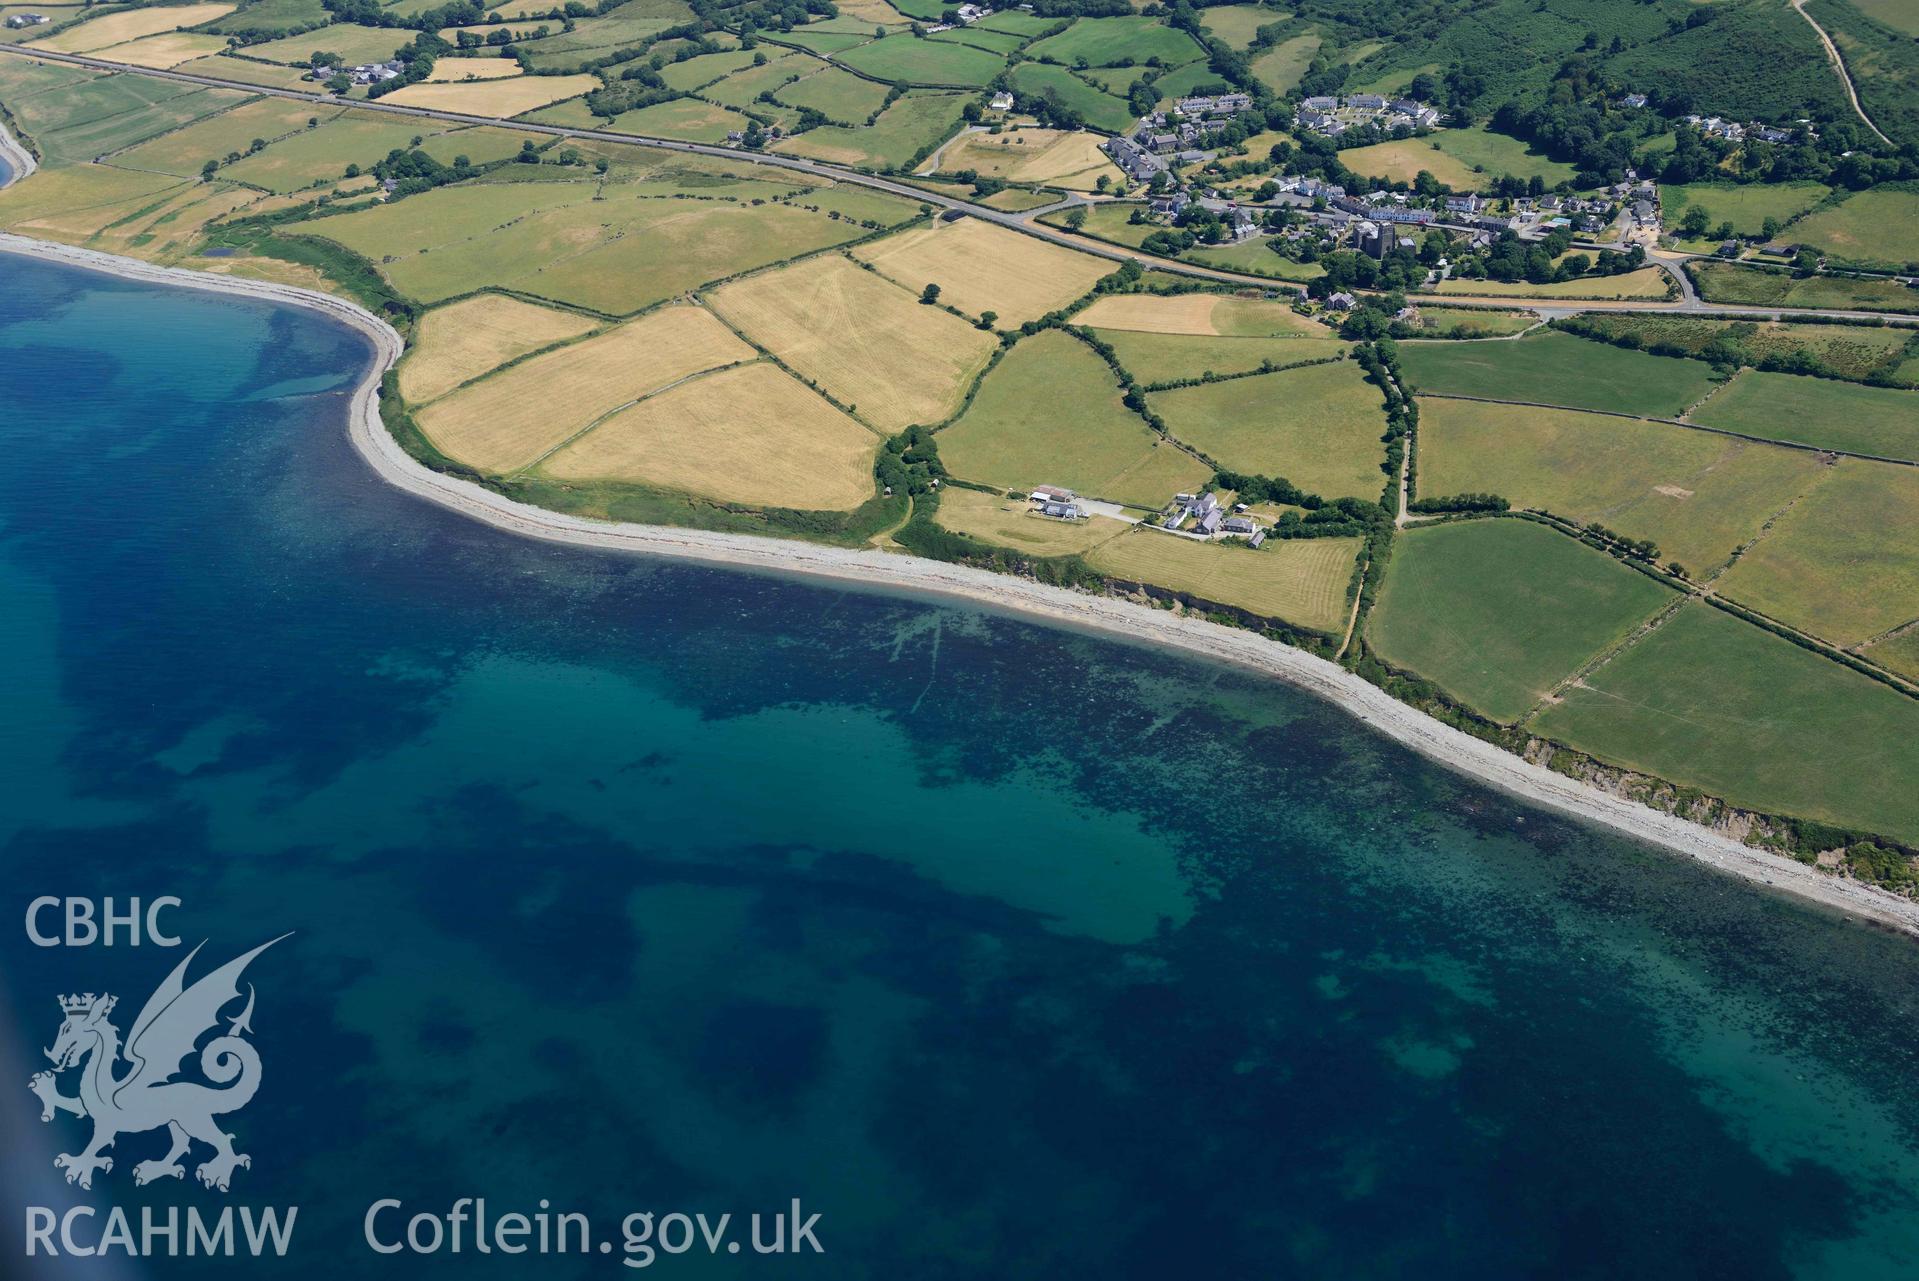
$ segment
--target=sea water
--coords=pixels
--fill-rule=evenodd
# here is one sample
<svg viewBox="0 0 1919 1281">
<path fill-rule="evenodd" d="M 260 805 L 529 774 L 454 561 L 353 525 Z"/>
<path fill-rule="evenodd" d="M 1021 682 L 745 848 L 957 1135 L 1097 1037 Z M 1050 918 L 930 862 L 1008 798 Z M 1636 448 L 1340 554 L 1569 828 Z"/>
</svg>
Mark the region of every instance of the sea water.
<svg viewBox="0 0 1919 1281">
<path fill-rule="evenodd" d="M 533 543 L 456 517 L 386 488 L 350 450 L 343 423 L 365 340 L 310 313 L 0 257 L 0 1141 L 0 1274 L 61 1275 L 44 1255 L 22 1262 L 22 1209 L 298 1207 L 284 1259 L 136 1259 L 116 1275 L 603 1276 L 631 1271 L 619 1226 L 630 1213 L 769 1215 L 799 1200 L 824 1253 L 655 1252 L 652 1268 L 695 1277 L 1900 1277 L 1919 1268 L 1918 949 L 1901 941 L 1475 786 L 1379 738 L 1328 704 L 1247 674 L 945 603 Z M 219 1122 L 250 1160 L 221 1194 L 187 1176 L 135 1187 L 132 1170 L 167 1147 L 163 1131 L 121 1135 L 89 1193 L 65 1185 L 52 1157 L 81 1150 L 89 1127 L 28 1095 L 72 992 L 114 993 L 120 1032 L 194 944 L 189 980 L 290 931 L 245 971 L 259 1094 Z M 377 1235 L 469 1196 L 502 1213 L 582 1212 L 612 1254 L 376 1253 L 366 1240 L 368 1207 L 398 1201 Z M 21 923 L 38 897 L 180 902 L 157 919 L 183 946 L 35 947 Z"/>
</svg>

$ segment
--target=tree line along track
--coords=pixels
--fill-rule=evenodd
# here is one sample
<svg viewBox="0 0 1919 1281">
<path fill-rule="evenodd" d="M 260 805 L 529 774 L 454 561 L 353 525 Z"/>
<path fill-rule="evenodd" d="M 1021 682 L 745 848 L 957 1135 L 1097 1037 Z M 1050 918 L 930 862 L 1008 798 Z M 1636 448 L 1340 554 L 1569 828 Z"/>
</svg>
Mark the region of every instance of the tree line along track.
<svg viewBox="0 0 1919 1281">
<path fill-rule="evenodd" d="M 83 55 L 46 50 L 16 43 L 0 42 L 0 53 L 92 69 L 334 107 L 344 107 L 460 125 L 501 127 L 561 139 L 578 139 L 710 157 L 792 171 L 834 182 L 853 184 L 964 215 L 1096 257 L 1120 263 L 1131 261 L 1171 275 L 1261 289 L 1300 292 L 1296 284 L 1171 260 L 1052 228 L 1031 220 L 1031 213 L 1010 213 L 823 161 L 642 135 L 561 126 L 377 101 L 348 101 L 327 93 L 266 86 L 193 73 L 144 67 Z M 1441 298 L 1450 305 L 1511 310 L 1542 306 L 1568 313 L 1596 310 L 1705 315 L 1777 316 L 1790 313 L 1815 314 L 1840 319 L 1919 319 L 1919 315 L 1799 307 L 1774 311 L 1692 302 L 1612 300 L 1595 304 L 1570 300 L 1562 307 L 1554 300 Z"/>
</svg>

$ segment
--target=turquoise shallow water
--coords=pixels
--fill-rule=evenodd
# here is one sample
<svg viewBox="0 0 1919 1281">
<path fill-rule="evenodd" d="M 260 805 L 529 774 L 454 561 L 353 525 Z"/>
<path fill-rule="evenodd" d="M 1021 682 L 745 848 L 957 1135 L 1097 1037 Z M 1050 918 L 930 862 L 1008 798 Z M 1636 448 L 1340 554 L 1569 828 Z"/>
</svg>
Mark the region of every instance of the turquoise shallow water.
<svg viewBox="0 0 1919 1281">
<path fill-rule="evenodd" d="M 361 1215 L 381 1196 L 436 1210 L 467 1194 L 523 1211 L 545 1198 L 612 1226 L 625 1211 L 818 1210 L 824 1257 L 662 1257 L 668 1275 L 834 1277 L 1902 1277 L 1919 1257 L 1914 949 L 1469 785 L 1370 735 L 1329 706 L 1242 674 L 947 605 L 524 543 L 407 500 L 374 481 L 343 441 L 344 397 L 362 341 L 310 316 L 189 292 L 164 292 L 0 254 L 0 701 L 1 1178 L 11 1274 L 21 1205 L 63 1203 L 50 1156 L 80 1143 L 77 1120 L 43 1126 L 22 1082 L 59 1025 L 56 992 L 113 990 L 131 1015 L 178 956 L 150 948 L 34 949 L 14 924 L 34 894 L 180 896 L 174 927 L 219 960 L 292 929 L 253 969 L 262 1092 L 227 1124 L 254 1159 L 226 1198 L 169 1182 L 136 1191 L 125 1173 L 159 1145 L 129 1137 L 97 1203 L 300 1206 L 294 1250 L 271 1264 L 150 1261 L 155 1275 L 620 1275 L 617 1258 L 377 1258 L 360 1242 Z"/>
</svg>

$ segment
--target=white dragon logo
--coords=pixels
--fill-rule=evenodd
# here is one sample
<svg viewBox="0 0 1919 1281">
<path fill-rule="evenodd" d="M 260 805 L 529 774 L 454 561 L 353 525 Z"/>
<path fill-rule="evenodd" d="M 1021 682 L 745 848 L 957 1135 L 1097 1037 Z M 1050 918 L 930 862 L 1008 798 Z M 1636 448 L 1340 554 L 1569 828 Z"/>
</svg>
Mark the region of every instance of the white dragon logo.
<svg viewBox="0 0 1919 1281">
<path fill-rule="evenodd" d="M 138 1162 L 133 1171 L 136 1185 L 186 1176 L 181 1161 L 196 1140 L 213 1148 L 215 1154 L 194 1172 L 203 1185 L 227 1192 L 235 1168 L 250 1168 L 251 1158 L 238 1152 L 213 1118 L 240 1110 L 252 1100 L 260 1083 L 261 1059 L 243 1035 L 249 1033 L 255 998 L 250 984 L 245 1008 L 226 1033 L 209 1040 L 199 1054 L 201 1074 L 220 1088 L 175 1079 L 202 1036 L 219 1025 L 221 1010 L 239 997 L 238 979 L 249 963 L 279 940 L 275 938 L 186 987 L 184 977 L 199 948 L 185 958 L 147 1002 L 134 1023 L 122 1052 L 119 1032 L 108 1019 L 118 1001 L 115 996 L 87 994 L 60 998 L 65 1018 L 53 1047 L 45 1052 L 56 1067 L 31 1078 L 30 1089 L 43 1101 L 42 1121 L 51 1121 L 57 1111 L 92 1118 L 95 1132 L 82 1153 L 56 1156 L 54 1164 L 65 1171 L 67 1181 L 90 1190 L 94 1172 L 110 1173 L 114 1162 L 101 1154 L 121 1135 L 167 1127 L 172 1147 L 163 1159 Z M 55 1075 L 82 1064 L 77 1098 L 58 1093 Z M 113 1071 L 122 1054 L 132 1069 L 118 1078 Z"/>
</svg>

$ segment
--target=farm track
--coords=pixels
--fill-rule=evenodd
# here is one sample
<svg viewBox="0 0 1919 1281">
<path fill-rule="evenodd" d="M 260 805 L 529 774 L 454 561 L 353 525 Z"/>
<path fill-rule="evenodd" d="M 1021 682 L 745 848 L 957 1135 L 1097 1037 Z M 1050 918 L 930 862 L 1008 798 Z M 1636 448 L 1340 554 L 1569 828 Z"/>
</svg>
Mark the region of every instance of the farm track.
<svg viewBox="0 0 1919 1281">
<path fill-rule="evenodd" d="M 1841 81 L 1855 113 L 1878 138 L 1889 146 L 1895 145 L 1879 128 L 1866 112 L 1860 102 L 1854 82 L 1836 45 L 1827 32 L 1804 8 L 1805 0 L 1791 0 L 1791 6 L 1813 29 L 1824 47 L 1828 59 Z"/>
<path fill-rule="evenodd" d="M 564 127 L 512 119 L 370 101 L 344 103 L 351 108 L 470 126 L 497 126 L 560 139 L 579 139 L 711 157 L 804 173 L 830 181 L 858 185 L 969 216 L 1113 262 L 1135 261 L 1166 273 L 1269 290 L 1299 291 L 1296 286 L 1264 277 L 1214 269 L 1145 254 L 1137 250 L 1053 229 L 1032 221 L 1029 214 L 1008 213 L 876 175 L 802 157 L 741 151 L 733 148 L 615 132 Z M 1779 317 L 1788 314 L 1813 314 L 1850 319 L 1919 318 L 1913 314 L 1806 308 L 1771 309 L 1664 300 L 1566 300 L 1566 306 L 1556 306 L 1553 300 L 1457 297 L 1442 299 L 1451 305 L 1509 310 L 1520 307 L 1562 314 L 1601 310 Z M 78 54 L 59 53 L 16 43 L 0 43 L 0 53 L 119 73 L 337 107 L 343 102 L 331 94 L 279 88 L 172 70 L 160 70 Z"/>
</svg>

